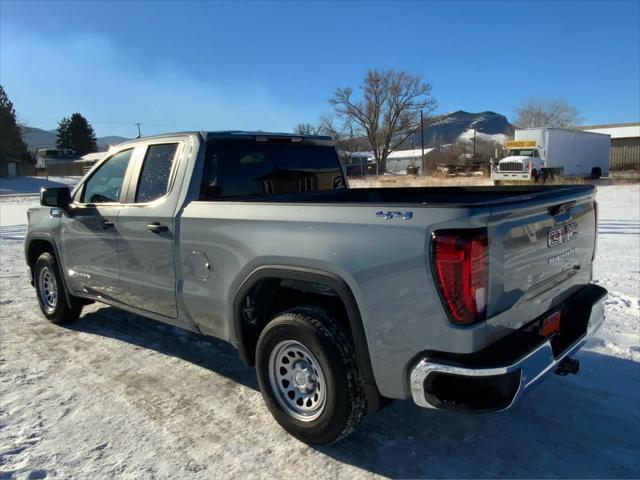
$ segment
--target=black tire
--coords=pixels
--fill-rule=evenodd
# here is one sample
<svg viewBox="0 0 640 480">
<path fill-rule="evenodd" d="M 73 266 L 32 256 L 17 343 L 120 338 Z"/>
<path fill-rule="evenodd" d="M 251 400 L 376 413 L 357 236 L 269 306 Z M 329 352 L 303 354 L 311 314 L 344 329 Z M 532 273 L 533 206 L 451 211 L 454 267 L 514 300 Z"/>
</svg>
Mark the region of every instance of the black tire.
<svg viewBox="0 0 640 480">
<path fill-rule="evenodd" d="M 335 320 L 331 318 L 321 309 L 309 307 L 300 307 L 279 314 L 266 325 L 259 338 L 256 351 L 256 364 L 258 381 L 265 403 L 276 420 L 286 431 L 303 442 L 313 444 L 325 444 L 337 441 L 347 436 L 358 426 L 366 411 L 366 402 L 361 378 L 357 368 L 354 348 L 350 340 Z M 273 389 L 269 374 L 271 353 L 281 344 L 288 341 L 299 342 L 314 355 L 320 365 L 326 386 L 324 407 L 318 417 L 312 420 L 301 421 L 293 416 L 283 408 L 276 397 L 279 393 Z"/>
<path fill-rule="evenodd" d="M 600 179 L 602 174 L 601 168 L 599 167 L 594 167 L 591 172 L 591 179 L 596 180 Z"/>
<path fill-rule="evenodd" d="M 78 319 L 82 310 L 83 302 L 79 299 L 70 296 L 71 305 L 67 304 L 66 292 L 55 257 L 51 253 L 45 252 L 37 259 L 34 269 L 34 283 L 36 290 L 38 301 L 43 315 L 51 322 L 55 324 L 60 324 L 73 321 Z M 55 278 L 56 298 L 55 305 L 45 303 L 45 281 L 47 271 Z"/>
</svg>

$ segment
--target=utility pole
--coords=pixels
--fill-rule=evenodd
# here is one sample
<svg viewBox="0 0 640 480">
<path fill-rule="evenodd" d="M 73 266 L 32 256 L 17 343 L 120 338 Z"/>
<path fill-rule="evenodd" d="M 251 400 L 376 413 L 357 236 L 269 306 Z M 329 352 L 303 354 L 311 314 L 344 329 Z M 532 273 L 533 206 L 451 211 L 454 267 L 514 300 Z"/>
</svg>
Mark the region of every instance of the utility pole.
<svg viewBox="0 0 640 480">
<path fill-rule="evenodd" d="M 141 122 L 140 124 L 139 122 L 134 124 L 137 126 L 138 130 L 138 134 L 137 138 L 141 138 L 141 132 L 140 128 Z"/>
<path fill-rule="evenodd" d="M 420 114 L 420 122 L 421 144 L 421 154 L 422 172 L 423 177 L 425 174 L 425 169 L 424 148 L 424 133 L 423 116 L 423 112 L 421 109 Z"/>
</svg>

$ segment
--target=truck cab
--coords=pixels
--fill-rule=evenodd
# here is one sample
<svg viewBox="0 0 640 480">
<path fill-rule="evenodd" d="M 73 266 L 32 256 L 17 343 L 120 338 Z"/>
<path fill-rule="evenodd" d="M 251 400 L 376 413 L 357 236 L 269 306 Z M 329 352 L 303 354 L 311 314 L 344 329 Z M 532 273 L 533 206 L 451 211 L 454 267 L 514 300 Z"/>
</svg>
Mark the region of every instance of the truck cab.
<svg viewBox="0 0 640 480">
<path fill-rule="evenodd" d="M 521 180 L 528 181 L 532 180 L 537 181 L 538 177 L 542 171 L 544 166 L 544 159 L 537 145 L 533 142 L 507 142 L 507 146 L 518 143 L 526 143 L 532 145 L 521 146 L 519 145 L 510 147 L 505 158 L 499 161 L 496 169 L 492 174 L 493 180 Z"/>
</svg>

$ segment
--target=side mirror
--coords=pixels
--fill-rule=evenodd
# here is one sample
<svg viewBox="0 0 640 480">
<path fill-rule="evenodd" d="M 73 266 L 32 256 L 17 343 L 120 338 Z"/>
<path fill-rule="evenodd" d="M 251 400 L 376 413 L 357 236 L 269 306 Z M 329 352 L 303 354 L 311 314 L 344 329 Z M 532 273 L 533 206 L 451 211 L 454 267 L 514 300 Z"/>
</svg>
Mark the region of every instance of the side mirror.
<svg viewBox="0 0 640 480">
<path fill-rule="evenodd" d="M 40 204 L 43 206 L 56 207 L 66 211 L 72 203 L 70 189 L 67 187 L 57 187 L 53 188 L 42 188 L 40 196 Z"/>
</svg>

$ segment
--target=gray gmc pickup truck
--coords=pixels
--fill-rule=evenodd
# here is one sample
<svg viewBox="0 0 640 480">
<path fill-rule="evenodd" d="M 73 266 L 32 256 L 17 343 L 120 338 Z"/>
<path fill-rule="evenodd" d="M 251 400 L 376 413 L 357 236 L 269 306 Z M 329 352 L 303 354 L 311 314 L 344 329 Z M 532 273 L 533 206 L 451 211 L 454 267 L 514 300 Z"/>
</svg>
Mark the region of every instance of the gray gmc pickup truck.
<svg viewBox="0 0 640 480">
<path fill-rule="evenodd" d="M 391 399 L 410 399 L 428 409 L 498 412 L 507 409 L 547 372 L 576 373 L 579 363 L 570 357 L 603 322 L 606 290 L 590 282 L 597 239 L 597 206 L 592 185 L 504 187 L 390 188 L 351 189 L 331 138 L 255 132 L 190 132 L 142 138 L 117 146 L 82 179 L 72 192 L 65 188 L 46 189 L 41 192 L 41 207 L 31 209 L 24 253 L 43 316 L 55 323 L 76 320 L 85 304 L 96 301 L 232 343 L 247 364 L 256 366 L 258 381 L 267 407 L 282 427 L 302 441 L 320 444 L 338 440 L 351 433 L 366 413 L 375 411 Z"/>
</svg>

